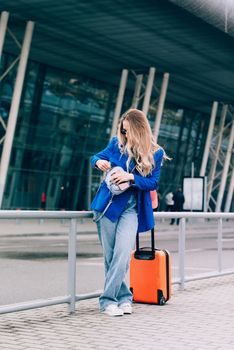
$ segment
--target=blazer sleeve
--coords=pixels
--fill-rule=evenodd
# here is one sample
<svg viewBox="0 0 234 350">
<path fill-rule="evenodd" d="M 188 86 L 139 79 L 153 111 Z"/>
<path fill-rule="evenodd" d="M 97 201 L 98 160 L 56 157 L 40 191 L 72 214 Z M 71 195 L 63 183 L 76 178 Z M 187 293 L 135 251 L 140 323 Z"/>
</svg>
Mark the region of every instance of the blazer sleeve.
<svg viewBox="0 0 234 350">
<path fill-rule="evenodd" d="M 117 137 L 113 137 L 106 148 L 99 152 L 91 158 L 91 164 L 94 169 L 97 161 L 101 159 L 101 160 L 105 160 L 109 161 L 110 158 L 113 153 L 113 150 L 118 141 L 117 142 Z"/>
<path fill-rule="evenodd" d="M 150 191 L 157 189 L 160 176 L 160 172 L 162 164 L 163 159 L 164 151 L 161 147 L 154 155 L 155 166 L 151 174 L 146 177 L 144 177 L 140 175 L 134 174 L 134 178 L 135 186 L 141 190 Z"/>
</svg>

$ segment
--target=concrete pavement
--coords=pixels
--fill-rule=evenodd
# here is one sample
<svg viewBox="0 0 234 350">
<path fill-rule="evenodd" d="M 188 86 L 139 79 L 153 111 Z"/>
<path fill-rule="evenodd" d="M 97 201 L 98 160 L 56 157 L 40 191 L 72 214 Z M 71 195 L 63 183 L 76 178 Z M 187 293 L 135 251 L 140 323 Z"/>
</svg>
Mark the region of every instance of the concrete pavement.
<svg viewBox="0 0 234 350">
<path fill-rule="evenodd" d="M 222 277 L 187 283 L 185 291 L 179 291 L 176 285 L 171 299 L 165 306 L 134 304 L 134 314 L 117 318 L 113 318 L 100 314 L 97 299 L 76 302 L 76 313 L 72 316 L 68 314 L 66 305 L 55 306 L 15 313 L 0 315 L 0 350 L 86 350 L 99 349 L 104 350 L 121 349 L 125 350 L 136 349 L 151 350 L 163 348 L 168 350 L 173 349 L 220 349 L 224 350 L 234 349 L 234 325 L 233 321 L 234 307 L 234 275 Z M 17 236 L 57 234 L 62 235 L 67 234 L 70 224 L 66 221 L 58 221 L 56 225 L 54 221 L 14 221 L 10 223 L 6 220 L 1 222 L 1 235 L 6 237 Z M 217 222 L 189 223 L 188 235 L 217 235 Z M 169 226 L 167 222 L 158 222 L 157 239 L 165 235 L 169 238 L 178 234 L 178 226 Z M 78 238 L 84 236 L 87 241 L 87 233 L 96 233 L 96 226 L 89 220 L 78 223 Z M 225 222 L 225 234 L 233 236 L 233 223 Z"/>
<path fill-rule="evenodd" d="M 234 325 L 233 321 L 234 307 L 234 275 L 230 276 L 222 277 L 187 283 L 185 291 L 179 291 L 175 285 L 172 298 L 166 305 L 162 306 L 139 304 L 134 304 L 134 314 L 116 318 L 100 314 L 97 299 L 76 302 L 76 313 L 71 316 L 67 313 L 67 306 L 63 305 L 8 314 L 0 315 L 0 350 L 86 350 L 99 349 L 103 350 L 120 349 L 126 350 L 135 349 L 151 350 L 158 349 L 199 349 L 203 350 L 207 349 L 234 350 Z"/>
</svg>

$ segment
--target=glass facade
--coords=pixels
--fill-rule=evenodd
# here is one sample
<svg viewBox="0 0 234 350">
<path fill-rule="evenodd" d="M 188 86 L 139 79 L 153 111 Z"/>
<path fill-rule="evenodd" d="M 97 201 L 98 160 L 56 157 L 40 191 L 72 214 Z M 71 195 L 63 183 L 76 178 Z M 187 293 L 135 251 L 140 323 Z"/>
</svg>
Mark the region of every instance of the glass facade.
<svg viewBox="0 0 234 350">
<path fill-rule="evenodd" d="M 42 193 L 46 193 L 46 209 L 89 210 L 89 203 L 97 189 L 100 181 L 100 174 L 97 170 L 90 171 L 90 157 L 95 153 L 105 147 L 109 139 L 118 88 L 86 77 L 57 69 L 30 61 L 28 65 L 14 140 L 4 197 L 3 209 L 36 209 L 41 208 Z M 168 155 L 173 160 L 164 162 L 161 175 L 160 188 L 162 199 L 169 189 L 174 190 L 178 185 L 182 185 L 183 176 L 190 176 L 192 161 L 195 167 L 195 176 L 199 173 L 209 117 L 196 112 L 166 103 L 158 141 L 165 149 Z M 7 123 L 15 77 L 14 68 L 3 80 L 1 85 L 0 112 L 3 120 Z M 5 54 L 1 64 L 1 73 L 5 70 L 16 57 Z M 131 105 L 132 91 L 128 90 L 126 94 L 123 111 Z M 153 128 L 157 108 L 150 107 L 149 120 Z M 0 140 L 4 134 L 0 123 Z"/>
</svg>

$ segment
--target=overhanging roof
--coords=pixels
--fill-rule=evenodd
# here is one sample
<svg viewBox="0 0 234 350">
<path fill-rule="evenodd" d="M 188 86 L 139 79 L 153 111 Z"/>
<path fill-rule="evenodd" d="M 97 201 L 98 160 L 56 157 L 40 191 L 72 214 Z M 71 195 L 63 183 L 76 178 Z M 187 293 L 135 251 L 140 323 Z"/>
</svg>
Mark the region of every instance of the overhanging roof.
<svg viewBox="0 0 234 350">
<path fill-rule="evenodd" d="M 188 11 L 201 18 L 208 23 L 222 31 L 234 37 L 234 0 L 195 0 L 197 1 L 191 0 L 169 0 L 177 5 L 182 7 Z"/>
<path fill-rule="evenodd" d="M 234 79 L 234 39 L 226 34 L 169 1 L 163 0 L 154 1 L 146 0 L 96 0 L 92 1 L 82 0 L 57 1 L 53 0 L 2 0 L 0 4 L 1 11 L 5 10 L 10 12 L 9 27 L 18 37 L 22 37 L 25 29 L 25 21 L 32 20 L 36 22 L 30 55 L 31 59 L 70 71 L 78 73 L 115 84 L 119 83 L 121 71 L 124 68 L 147 72 L 150 66 L 156 67 L 156 82 L 160 87 L 160 80 L 164 72 L 170 72 L 170 78 L 167 101 L 199 110 L 208 112 L 214 100 L 222 101 L 226 103 L 233 103 Z M 8 52 L 18 52 L 12 40 L 8 35 L 4 48 Z"/>
</svg>

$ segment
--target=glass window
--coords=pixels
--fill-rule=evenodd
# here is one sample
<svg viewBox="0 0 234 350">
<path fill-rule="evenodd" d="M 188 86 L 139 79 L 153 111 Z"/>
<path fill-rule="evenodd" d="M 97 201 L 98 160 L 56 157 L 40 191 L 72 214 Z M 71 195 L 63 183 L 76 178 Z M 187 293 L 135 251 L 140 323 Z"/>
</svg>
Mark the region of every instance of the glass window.
<svg viewBox="0 0 234 350">
<path fill-rule="evenodd" d="M 64 209 L 75 210 L 88 209 L 88 182 L 90 157 L 105 147 L 109 139 L 113 118 L 118 88 L 93 79 L 53 68 L 30 61 L 28 65 L 15 134 L 3 206 L 7 208 L 20 208 L 35 209 L 40 207 L 41 195 L 45 191 L 47 198 L 46 209 Z M 198 119 L 196 112 L 187 110 L 181 106 L 171 105 L 166 102 L 159 132 L 158 142 L 173 160 L 164 162 L 161 173 L 160 184 L 161 199 L 169 188 L 182 184 L 182 177 L 191 170 L 191 162 L 194 161 L 197 169 L 199 169 L 204 145 L 204 136 L 207 124 L 201 114 Z M 3 121 L 7 123 L 16 73 L 15 67 L 4 79 L 0 92 L 0 114 Z M 92 197 L 100 184 L 100 172 L 94 170 L 92 177 Z M 133 93 L 129 88 L 126 92 L 122 112 L 131 106 Z M 148 117 L 151 127 L 154 127 L 157 105 L 149 109 Z M 0 69 L 7 67 L 16 58 L 10 55 L 5 55 Z M 5 134 L 0 125 L 0 138 Z M 139 105 L 141 109 L 142 99 Z"/>
</svg>

